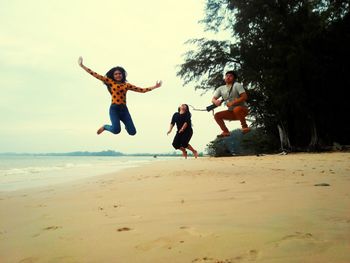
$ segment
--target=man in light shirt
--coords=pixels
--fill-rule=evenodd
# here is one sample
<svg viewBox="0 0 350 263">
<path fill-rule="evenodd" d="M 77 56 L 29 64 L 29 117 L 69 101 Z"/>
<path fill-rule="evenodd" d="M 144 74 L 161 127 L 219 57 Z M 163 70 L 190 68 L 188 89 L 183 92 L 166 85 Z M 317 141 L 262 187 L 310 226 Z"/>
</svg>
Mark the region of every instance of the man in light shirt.
<svg viewBox="0 0 350 263">
<path fill-rule="evenodd" d="M 243 133 L 246 133 L 250 131 L 246 122 L 245 118 L 248 113 L 248 108 L 246 103 L 247 95 L 241 83 L 236 82 L 237 76 L 236 72 L 232 71 L 227 71 L 224 79 L 226 84 L 217 88 L 212 99 L 212 103 L 216 105 L 216 106 L 220 106 L 224 100 L 228 109 L 223 111 L 218 112 L 213 116 L 223 132 L 217 137 L 223 137 L 230 136 L 230 133 L 225 124 L 223 120 L 239 120 L 241 123 Z M 221 96 L 222 100 L 219 99 Z"/>
</svg>

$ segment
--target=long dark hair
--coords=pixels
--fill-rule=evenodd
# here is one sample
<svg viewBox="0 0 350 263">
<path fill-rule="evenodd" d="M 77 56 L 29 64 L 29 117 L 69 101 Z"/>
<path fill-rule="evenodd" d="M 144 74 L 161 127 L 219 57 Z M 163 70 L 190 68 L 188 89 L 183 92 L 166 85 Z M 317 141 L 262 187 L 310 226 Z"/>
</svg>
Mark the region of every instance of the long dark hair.
<svg viewBox="0 0 350 263">
<path fill-rule="evenodd" d="M 114 78 L 114 72 L 116 71 L 120 71 L 122 75 L 122 79 L 121 82 L 124 83 L 128 80 L 126 80 L 127 73 L 125 69 L 123 67 L 117 66 L 118 67 L 114 67 L 109 70 L 105 75 L 106 77 L 115 81 L 117 81 Z M 107 87 L 109 92 L 111 93 L 111 87 L 107 84 L 105 82 L 105 84 Z"/>
<path fill-rule="evenodd" d="M 183 104 L 186 105 L 187 110 L 185 114 L 189 116 L 187 117 L 191 118 L 192 115 L 189 108 L 188 104 Z"/>
<path fill-rule="evenodd" d="M 121 81 L 122 83 L 126 82 L 126 79 L 127 73 L 123 67 L 117 66 L 118 67 L 114 67 L 111 69 L 106 73 L 106 77 L 107 77 L 115 81 L 114 76 L 114 72 L 116 71 L 120 71 L 122 75 L 122 79 Z"/>
<path fill-rule="evenodd" d="M 192 115 L 189 109 L 189 106 L 186 104 L 182 104 L 185 105 L 186 105 L 186 112 L 184 114 L 185 118 L 186 118 L 190 119 L 191 122 L 191 115 L 192 117 Z M 180 107 L 178 107 L 178 113 L 180 113 Z M 192 125 L 190 122 L 190 126 L 192 126 Z"/>
</svg>

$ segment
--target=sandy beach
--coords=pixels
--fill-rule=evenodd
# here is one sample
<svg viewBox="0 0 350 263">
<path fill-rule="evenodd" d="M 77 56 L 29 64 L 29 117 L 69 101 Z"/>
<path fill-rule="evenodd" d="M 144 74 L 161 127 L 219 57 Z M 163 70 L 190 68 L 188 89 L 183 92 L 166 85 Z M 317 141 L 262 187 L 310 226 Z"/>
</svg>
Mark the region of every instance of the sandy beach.
<svg viewBox="0 0 350 263">
<path fill-rule="evenodd" d="M 57 262 L 152 262 L 197 263 L 276 262 L 350 263 L 350 153 L 324 153 L 319 154 L 298 154 L 219 158 L 207 158 L 161 161 L 127 169 L 114 174 L 108 174 L 54 186 L 0 193 L 0 263 Z"/>
</svg>

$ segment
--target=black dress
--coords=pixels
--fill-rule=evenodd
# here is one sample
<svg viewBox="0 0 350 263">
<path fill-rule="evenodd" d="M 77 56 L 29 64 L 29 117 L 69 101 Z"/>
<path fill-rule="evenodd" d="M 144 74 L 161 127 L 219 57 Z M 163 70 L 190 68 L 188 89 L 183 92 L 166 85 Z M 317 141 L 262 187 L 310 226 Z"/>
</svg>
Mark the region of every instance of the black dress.
<svg viewBox="0 0 350 263">
<path fill-rule="evenodd" d="M 171 124 L 175 125 L 176 123 L 177 128 L 177 132 L 175 136 L 172 144 L 175 149 L 179 149 L 180 147 L 187 148 L 190 140 L 193 134 L 193 132 L 191 124 L 191 118 L 190 114 L 187 113 L 183 114 L 176 112 L 173 116 L 171 122 Z M 187 126 L 185 130 L 183 132 L 179 133 L 179 131 L 182 127 L 185 122 L 187 122 Z"/>
</svg>

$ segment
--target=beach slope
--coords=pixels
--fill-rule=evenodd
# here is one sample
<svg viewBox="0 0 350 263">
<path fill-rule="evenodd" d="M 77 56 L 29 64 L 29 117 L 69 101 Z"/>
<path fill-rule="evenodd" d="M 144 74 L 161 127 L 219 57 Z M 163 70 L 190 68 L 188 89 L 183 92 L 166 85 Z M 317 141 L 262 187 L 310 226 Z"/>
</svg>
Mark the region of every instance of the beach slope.
<svg viewBox="0 0 350 263">
<path fill-rule="evenodd" d="M 226 263 L 247 262 L 290 263 L 294 262 L 327 263 L 345 263 L 350 261 L 350 153 L 325 153 L 321 154 L 297 154 L 220 158 L 207 158 L 159 161 L 115 173 L 48 187 L 0 193 L 0 262 L 127 262 L 134 263 L 143 262 L 162 263 L 167 262 L 182 263 L 187 262 Z"/>
</svg>

